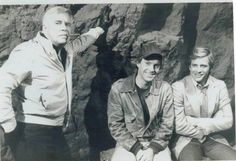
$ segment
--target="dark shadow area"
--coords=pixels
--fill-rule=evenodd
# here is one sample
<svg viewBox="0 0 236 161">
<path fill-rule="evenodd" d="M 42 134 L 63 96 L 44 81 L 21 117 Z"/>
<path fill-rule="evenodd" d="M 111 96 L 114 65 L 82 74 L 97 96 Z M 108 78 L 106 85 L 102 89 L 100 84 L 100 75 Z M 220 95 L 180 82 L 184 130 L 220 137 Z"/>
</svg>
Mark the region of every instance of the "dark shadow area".
<svg viewBox="0 0 236 161">
<path fill-rule="evenodd" d="M 146 7 L 145 12 L 140 23 L 140 31 L 146 31 L 161 30 L 164 25 L 165 25 L 166 19 L 171 13 L 172 11 L 173 4 L 169 3 L 165 3 L 163 4 L 146 4 Z"/>
<path fill-rule="evenodd" d="M 236 140 L 235 133 L 235 125 L 236 127 L 235 122 L 235 95 L 232 97 L 231 104 L 233 115 L 233 123 L 232 128 L 231 128 L 227 130 L 222 132 L 221 134 L 224 135 L 232 147 L 233 146 L 236 144 L 235 138 Z"/>
<path fill-rule="evenodd" d="M 125 77 L 126 75 L 121 62 L 123 59 L 123 57 L 116 54 L 116 53 L 112 52 L 110 47 L 105 43 L 106 34 L 107 30 L 105 28 L 105 33 L 94 43 L 98 46 L 98 50 L 99 54 L 96 57 L 97 72 L 95 77 L 93 78 L 91 86 L 91 92 L 89 100 L 85 108 L 84 117 L 84 121 L 85 125 L 89 138 L 89 149 L 90 147 L 89 160 L 92 161 L 100 161 L 100 152 L 112 148 L 114 148 L 116 143 L 114 139 L 113 139 L 111 135 L 108 127 L 107 108 L 108 95 L 112 84 L 113 83 L 120 78 Z"/>
<path fill-rule="evenodd" d="M 183 53 L 179 60 L 180 60 L 181 68 L 181 73 L 179 73 L 179 78 L 178 76 L 177 80 L 181 79 L 185 76 L 189 74 L 189 56 L 192 52 L 195 45 L 196 40 L 197 36 L 197 28 L 196 30 L 197 23 L 199 16 L 200 4 L 198 3 L 192 3 L 188 4 L 184 14 L 185 18 L 182 31 L 183 31 L 183 39 L 184 41 L 182 51 Z"/>
<path fill-rule="evenodd" d="M 87 4 L 74 4 L 76 5 L 72 5 L 71 4 L 70 9 L 72 13 L 72 15 L 77 14 L 75 13 Z"/>
<path fill-rule="evenodd" d="M 115 141 L 110 134 L 110 132 L 108 128 L 107 111 L 107 103 L 108 95 L 112 82 L 112 78 L 111 80 L 109 69 L 112 67 L 107 63 L 109 58 L 104 55 L 99 54 L 96 59 L 97 59 L 97 64 L 98 70 L 95 77 L 92 82 L 91 87 L 91 91 L 90 98 L 85 108 L 85 114 L 84 119 L 89 138 L 90 154 L 90 160 L 93 161 L 99 160 L 99 155 L 100 151 L 105 150 L 111 148 L 115 146 Z"/>
</svg>

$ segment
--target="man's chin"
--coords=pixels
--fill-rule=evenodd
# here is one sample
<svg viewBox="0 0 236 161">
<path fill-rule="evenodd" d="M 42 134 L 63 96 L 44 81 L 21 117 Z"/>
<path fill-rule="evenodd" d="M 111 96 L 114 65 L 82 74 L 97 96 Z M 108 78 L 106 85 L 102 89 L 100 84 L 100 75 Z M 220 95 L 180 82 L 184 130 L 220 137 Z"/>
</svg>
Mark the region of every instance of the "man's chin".
<svg viewBox="0 0 236 161">
<path fill-rule="evenodd" d="M 67 42 L 68 41 L 64 41 L 56 43 L 59 44 L 56 46 L 65 46 Z"/>
<path fill-rule="evenodd" d="M 150 82 L 154 80 L 155 77 L 148 77 L 147 79 L 146 77 L 146 82 Z"/>
<path fill-rule="evenodd" d="M 201 79 L 195 79 L 196 82 L 200 84 L 204 81 L 203 78 L 199 78 Z"/>
</svg>

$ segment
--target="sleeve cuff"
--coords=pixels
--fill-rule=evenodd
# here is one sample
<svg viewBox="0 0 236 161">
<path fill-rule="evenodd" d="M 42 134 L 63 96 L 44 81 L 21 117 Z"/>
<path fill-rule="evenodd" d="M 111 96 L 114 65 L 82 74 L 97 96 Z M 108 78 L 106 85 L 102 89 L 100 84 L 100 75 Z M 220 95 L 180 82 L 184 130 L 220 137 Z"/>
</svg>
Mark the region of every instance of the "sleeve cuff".
<svg viewBox="0 0 236 161">
<path fill-rule="evenodd" d="M 5 133 L 5 132 L 4 128 L 0 125 L 0 129 L 2 129 L 4 133 Z"/>
<path fill-rule="evenodd" d="M 154 154 L 156 154 L 161 151 L 165 149 L 159 144 L 154 142 L 151 142 L 149 146 L 149 148 L 153 149 Z"/>
<path fill-rule="evenodd" d="M 135 141 L 137 142 L 131 147 L 130 152 L 132 152 L 136 157 L 136 155 L 141 148 L 142 150 L 142 146 L 143 147 L 139 141 Z"/>
<path fill-rule="evenodd" d="M 104 30 L 100 27 L 95 27 L 97 28 L 92 28 L 86 33 L 83 35 L 90 35 L 96 39 L 102 34 L 104 33 Z"/>
<path fill-rule="evenodd" d="M 16 126 L 16 122 L 15 118 L 12 118 L 12 119 L 6 122 L 2 123 L 1 124 L 2 128 L 3 128 L 5 133 L 9 133 L 14 130 Z"/>
</svg>

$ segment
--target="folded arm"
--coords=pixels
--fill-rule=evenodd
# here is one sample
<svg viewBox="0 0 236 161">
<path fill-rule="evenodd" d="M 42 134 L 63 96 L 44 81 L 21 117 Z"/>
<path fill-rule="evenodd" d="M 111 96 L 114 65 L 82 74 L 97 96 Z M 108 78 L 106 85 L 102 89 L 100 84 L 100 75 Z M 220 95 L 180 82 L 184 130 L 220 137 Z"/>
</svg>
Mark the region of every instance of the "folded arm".
<svg viewBox="0 0 236 161">
<path fill-rule="evenodd" d="M 177 82 L 172 85 L 174 101 L 175 120 L 175 123 L 176 133 L 182 135 L 194 138 L 198 138 L 198 139 L 202 137 L 200 129 L 193 125 L 191 121 L 188 120 L 188 118 L 185 113 L 184 96 L 184 91 L 185 91 L 183 83 Z"/>
<path fill-rule="evenodd" d="M 232 111 L 229 98 L 227 89 L 225 84 L 223 84 L 219 92 L 219 97 L 218 110 L 214 115 L 212 118 L 195 118 L 188 116 L 187 120 L 192 124 L 201 128 L 204 129 L 206 135 L 211 134 L 209 133 L 217 132 L 229 129 L 233 124 L 233 118 Z"/>
</svg>

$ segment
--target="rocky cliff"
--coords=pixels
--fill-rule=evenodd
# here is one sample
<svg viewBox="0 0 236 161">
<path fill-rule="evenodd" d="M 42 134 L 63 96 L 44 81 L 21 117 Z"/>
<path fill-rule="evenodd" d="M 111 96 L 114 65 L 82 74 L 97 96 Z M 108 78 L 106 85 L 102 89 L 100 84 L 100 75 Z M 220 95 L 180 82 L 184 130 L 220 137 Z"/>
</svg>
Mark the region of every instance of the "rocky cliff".
<svg viewBox="0 0 236 161">
<path fill-rule="evenodd" d="M 189 73 L 188 69 L 189 55 L 195 45 L 209 47 L 213 52 L 216 58 L 216 62 L 212 71 L 212 75 L 226 82 L 232 102 L 232 107 L 234 111 L 234 64 L 233 41 L 233 16 L 232 3 L 209 3 L 199 4 L 195 3 L 187 4 L 180 3 L 176 4 L 166 3 L 168 4 L 91 4 L 87 5 L 73 4 L 64 5 L 72 10 L 75 19 L 74 30 L 75 33 L 83 33 L 96 26 L 105 18 L 111 20 L 104 34 L 99 38 L 97 42 L 82 55 L 78 55 L 74 60 L 73 77 L 73 110 L 74 118 L 71 125 L 66 131 L 66 135 L 71 148 L 71 152 L 76 160 L 88 160 L 89 144 L 103 150 L 114 146 L 114 141 L 110 135 L 107 126 L 106 106 L 108 93 L 113 82 L 122 77 L 125 77 L 134 71 L 131 58 L 138 54 L 140 46 L 152 44 L 161 48 L 165 54 L 163 68 L 159 76 L 170 83 L 176 81 Z M 44 12 L 50 5 L 29 5 L 7 6 L 0 6 L 0 66 L 6 61 L 12 49 L 18 44 L 35 36 L 37 31 L 41 29 L 41 19 Z M 233 142 L 233 128 L 227 134 L 230 141 Z M 72 123 L 76 121 L 76 127 Z"/>
</svg>

